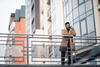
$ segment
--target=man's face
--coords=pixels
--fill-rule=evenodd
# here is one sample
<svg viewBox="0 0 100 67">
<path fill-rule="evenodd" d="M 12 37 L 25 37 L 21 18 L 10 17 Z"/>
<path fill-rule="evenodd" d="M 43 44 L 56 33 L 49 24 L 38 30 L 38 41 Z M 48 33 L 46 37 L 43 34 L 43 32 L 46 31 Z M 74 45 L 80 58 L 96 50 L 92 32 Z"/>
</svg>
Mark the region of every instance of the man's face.
<svg viewBox="0 0 100 67">
<path fill-rule="evenodd" d="M 65 26 L 66 28 L 70 28 L 70 24 L 66 24 Z"/>
</svg>

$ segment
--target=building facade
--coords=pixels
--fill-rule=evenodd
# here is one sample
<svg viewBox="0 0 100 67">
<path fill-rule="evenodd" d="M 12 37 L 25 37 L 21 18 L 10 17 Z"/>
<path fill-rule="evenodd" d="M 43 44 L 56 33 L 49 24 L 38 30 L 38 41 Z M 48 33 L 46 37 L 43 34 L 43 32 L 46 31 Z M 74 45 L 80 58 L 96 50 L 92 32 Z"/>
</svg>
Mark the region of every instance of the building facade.
<svg viewBox="0 0 100 67">
<path fill-rule="evenodd" d="M 99 28 L 99 17 L 100 19 L 99 14 L 99 0 L 56 0 L 58 1 L 54 0 L 51 0 L 51 13 L 52 29 L 52 35 L 61 35 L 61 29 L 64 29 L 64 23 L 66 22 L 70 22 L 71 26 L 73 26 L 75 29 L 77 36 L 90 36 L 92 37 L 99 36 L 100 34 L 99 35 L 100 31 L 98 30 Z M 98 40 L 80 40 L 78 41 L 80 44 L 75 43 L 77 44 L 75 45 L 83 46 L 81 45 L 86 46 L 84 45 L 88 46 L 93 45 L 91 46 L 96 45 L 98 45 Z M 55 47 L 53 49 L 53 54 L 52 56 L 56 57 L 60 57 L 60 55 L 59 48 Z M 100 59 L 98 58 L 95 59 L 91 61 L 95 61 L 95 62 L 86 62 L 87 64 L 89 63 L 93 64 L 94 63 L 94 64 L 97 63 L 96 61 Z M 76 50 L 80 49 L 80 50 L 84 47 L 76 47 Z M 86 44 L 82 43 L 84 42 L 88 43 Z M 57 43 L 53 44 L 56 45 L 56 44 Z"/>
<path fill-rule="evenodd" d="M 100 18 L 99 15 L 99 0 L 64 0 L 64 5 L 63 3 L 64 7 L 64 24 L 66 22 L 70 22 L 73 27 L 75 28 L 77 36 L 89 36 L 94 37 L 92 36 L 96 37 L 94 36 L 99 36 L 100 34 L 98 34 L 100 31 L 98 30 L 99 28 L 100 23 L 99 25 L 99 19 L 97 18 Z M 97 41 L 95 40 L 87 40 L 83 41 L 82 40 L 78 41 L 83 43 L 80 43 L 80 45 L 88 45 L 86 46 L 93 45 L 91 46 L 96 45 L 97 45 L 98 39 Z M 100 59 L 100 58 L 96 59 L 98 58 L 94 59 L 90 61 L 86 62 L 86 64 L 97 64 L 97 62 L 96 61 Z M 83 44 L 84 43 L 82 42 L 86 42 L 91 44 Z M 82 48 L 77 48 L 77 47 L 75 48 L 80 49 Z M 96 62 L 91 62 L 94 61 Z M 77 43 L 76 45 L 78 45 Z"/>
<path fill-rule="evenodd" d="M 18 37 L 23 37 L 26 35 L 13 35 L 16 34 L 26 34 L 26 27 L 25 12 L 25 6 L 21 6 L 21 9 L 16 9 L 16 12 L 11 14 L 9 26 L 8 28 L 9 32 L 11 35 L 8 35 L 7 41 L 6 50 L 5 56 L 9 58 L 7 59 L 6 57 L 5 60 L 8 61 L 7 64 L 26 64 L 26 55 L 25 57 L 24 52 L 21 51 L 24 51 L 23 46 L 25 47 L 26 45 L 26 39 L 24 38 L 20 38 Z M 17 62 L 20 61 L 22 62 Z M 16 38 L 17 37 L 19 38 Z M 19 42 L 20 41 L 22 42 Z"/>
<path fill-rule="evenodd" d="M 93 5 L 93 1 L 91 0 L 64 0 L 64 7 L 65 11 L 64 9 L 65 13 L 64 11 L 65 22 L 69 21 L 75 28 L 76 31 L 78 36 L 82 36 L 86 35 L 95 36 L 96 34 L 95 20 L 94 15 L 94 10 L 92 9 L 94 9 Z"/>
<path fill-rule="evenodd" d="M 32 33 L 31 20 L 31 8 L 32 4 L 31 6 L 31 0 L 27 0 L 25 1 L 26 3 L 26 8 L 25 12 L 26 22 L 26 30 L 27 34 L 31 34 Z"/>
<path fill-rule="evenodd" d="M 100 1 L 98 0 L 26 0 L 27 6 L 26 12 L 27 22 L 27 28 L 28 26 L 30 30 L 31 28 L 31 33 L 34 32 L 34 34 L 36 30 L 42 30 L 42 33 L 46 35 L 57 35 L 61 35 L 61 30 L 64 29 L 65 29 L 65 22 L 70 22 L 70 23 L 75 29 L 77 36 L 82 36 L 86 37 L 87 36 L 91 36 L 95 37 L 96 36 L 100 36 L 100 32 L 99 30 L 100 22 L 99 24 L 100 18 L 99 20 L 100 16 L 99 17 L 100 13 Z M 59 46 L 61 44 L 54 43 L 50 43 L 53 45 L 58 45 L 58 47 L 50 47 L 50 53 L 47 53 L 50 58 L 55 57 L 60 57 Z M 84 44 L 88 46 L 93 45 L 97 45 L 98 40 L 86 40 L 84 41 L 82 40 L 77 41 L 82 43 L 78 44 L 75 45 L 82 45 L 84 46 L 85 45 L 81 42 L 92 43 L 90 44 Z M 50 39 L 50 41 L 58 41 L 60 40 Z M 97 58 L 95 59 L 91 60 L 93 61 L 96 60 L 100 60 Z M 80 49 L 82 48 L 76 47 L 76 49 Z M 90 63 L 91 62 L 86 62 L 86 64 Z M 28 28 L 27 31 L 29 31 Z M 51 36 L 49 37 L 53 38 Z M 38 18 L 38 22 L 37 20 Z M 36 34 L 38 34 L 37 32 Z M 28 15 L 30 16 L 27 16 Z"/>
<path fill-rule="evenodd" d="M 26 21 L 27 33 L 30 34 L 34 34 L 36 29 L 40 29 L 40 10 L 39 6 L 40 4 L 40 0 L 26 0 L 26 13 L 25 11 L 26 17 Z"/>
<path fill-rule="evenodd" d="M 46 35 L 51 35 L 52 33 L 51 34 L 52 29 L 51 16 L 51 1 L 49 0 L 26 0 L 26 15 L 27 19 L 26 17 L 27 21 L 26 19 L 27 22 L 26 23 L 31 25 L 27 25 L 27 28 L 28 26 L 31 30 L 31 34 L 34 34 L 32 35 L 36 34 L 37 36 L 37 34 Z M 36 50 L 33 46 L 32 49 L 33 51 L 37 50 L 35 54 L 35 52 L 32 52 L 32 56 L 35 57 L 37 56 L 42 57 L 48 57 L 52 54 L 49 50 L 49 48 L 50 47 L 44 46 L 48 44 L 46 43 L 41 43 L 37 44 L 32 45 L 34 46 L 36 45 L 40 45 L 42 46 L 37 46 L 37 49 Z M 51 39 L 49 38 L 46 40 L 51 41 Z M 42 52 L 45 52 L 43 50 L 46 50 L 46 49 L 48 50 L 44 53 Z M 38 51 L 41 51 L 41 53 L 38 53 Z M 44 62 L 40 63 L 42 64 L 46 63 Z M 31 17 L 30 18 L 30 19 L 27 18 Z M 28 28 L 27 31 L 29 31 Z M 32 63 L 31 60 L 30 63 Z M 39 49 L 38 48 L 42 48 L 40 49 Z M 28 13 L 29 11 L 29 15 Z M 43 49 L 42 51 L 41 49 L 42 49 Z M 50 49 L 51 51 L 51 48 Z"/>
</svg>

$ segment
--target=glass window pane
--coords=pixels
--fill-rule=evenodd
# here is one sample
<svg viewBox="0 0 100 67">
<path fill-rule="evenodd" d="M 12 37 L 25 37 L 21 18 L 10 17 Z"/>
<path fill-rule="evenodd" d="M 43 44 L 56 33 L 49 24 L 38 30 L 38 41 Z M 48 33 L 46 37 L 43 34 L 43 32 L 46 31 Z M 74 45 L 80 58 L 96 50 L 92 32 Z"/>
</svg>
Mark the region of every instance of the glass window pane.
<svg viewBox="0 0 100 67">
<path fill-rule="evenodd" d="M 68 2 L 67 5 L 67 10 L 68 14 L 67 12 L 68 15 L 70 13 L 69 9 L 70 11 L 70 5 L 69 0 L 66 2 Z"/>
<path fill-rule="evenodd" d="M 77 36 L 80 36 L 80 27 L 79 22 L 75 22 L 77 23 L 74 23 L 74 26 L 76 33 Z"/>
<path fill-rule="evenodd" d="M 94 26 L 94 22 L 93 15 L 87 17 L 87 21 L 88 33 L 95 31 Z"/>
<path fill-rule="evenodd" d="M 86 17 L 86 14 L 84 14 L 80 16 L 80 20 L 81 20 Z"/>
<path fill-rule="evenodd" d="M 73 21 L 70 21 L 70 23 L 73 27 Z"/>
<path fill-rule="evenodd" d="M 68 4 L 67 3 L 66 6 L 66 10 L 68 16 L 69 10 Z"/>
<path fill-rule="evenodd" d="M 93 10 L 89 10 L 89 11 L 86 13 L 88 17 L 90 15 L 93 14 Z"/>
<path fill-rule="evenodd" d="M 69 0 L 69 12 L 73 11 L 72 10 L 72 0 Z"/>
<path fill-rule="evenodd" d="M 79 0 L 79 4 L 81 4 L 86 1 L 84 0 Z"/>
<path fill-rule="evenodd" d="M 78 0 L 72 0 L 73 5 L 73 9 L 74 8 L 78 6 Z"/>
<path fill-rule="evenodd" d="M 86 11 L 93 9 L 92 8 L 92 4 L 91 0 L 88 0 L 86 3 Z"/>
<path fill-rule="evenodd" d="M 79 6 L 79 14 L 81 15 L 85 13 L 85 5 L 83 4 Z"/>
<path fill-rule="evenodd" d="M 84 20 L 82 21 L 81 22 L 81 27 L 82 35 L 86 34 L 86 21 Z"/>
<path fill-rule="evenodd" d="M 70 21 L 70 16 L 67 16 L 67 21 Z"/>
<path fill-rule="evenodd" d="M 69 22 L 73 20 L 72 16 L 72 12 L 69 16 L 70 21 Z"/>
<path fill-rule="evenodd" d="M 79 11 L 78 13 L 78 8 L 77 8 L 73 10 L 73 19 L 77 18 L 79 15 L 78 16 Z"/>
<path fill-rule="evenodd" d="M 74 18 L 74 23 L 79 22 L 79 17 L 75 19 Z"/>
</svg>

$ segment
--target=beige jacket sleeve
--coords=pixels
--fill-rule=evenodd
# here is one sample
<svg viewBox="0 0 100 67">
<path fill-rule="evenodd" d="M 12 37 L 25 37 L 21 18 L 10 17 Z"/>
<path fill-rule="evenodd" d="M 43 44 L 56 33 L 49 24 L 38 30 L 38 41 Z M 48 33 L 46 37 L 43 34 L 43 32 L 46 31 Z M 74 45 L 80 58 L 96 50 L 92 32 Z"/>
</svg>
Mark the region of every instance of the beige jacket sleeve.
<svg viewBox="0 0 100 67">
<path fill-rule="evenodd" d="M 74 28 L 71 28 L 69 32 L 67 30 L 63 29 L 62 31 L 62 35 L 71 35 L 76 36 L 76 32 L 75 32 Z"/>
<path fill-rule="evenodd" d="M 71 28 L 71 30 L 69 32 L 70 35 L 76 36 L 76 32 L 75 32 L 74 28 Z"/>
</svg>

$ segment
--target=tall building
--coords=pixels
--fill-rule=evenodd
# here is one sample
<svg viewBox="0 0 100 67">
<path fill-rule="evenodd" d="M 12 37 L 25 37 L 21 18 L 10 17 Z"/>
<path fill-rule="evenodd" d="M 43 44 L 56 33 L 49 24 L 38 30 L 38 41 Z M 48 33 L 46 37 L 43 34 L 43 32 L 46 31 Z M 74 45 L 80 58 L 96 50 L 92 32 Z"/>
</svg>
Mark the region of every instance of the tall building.
<svg viewBox="0 0 100 67">
<path fill-rule="evenodd" d="M 26 0 L 26 13 L 25 11 L 26 15 L 26 21 L 27 33 L 34 34 L 36 29 L 40 29 L 40 10 L 39 6 L 40 4 L 40 0 Z"/>
<path fill-rule="evenodd" d="M 25 50 L 24 48 L 23 50 L 23 45 L 25 48 L 26 44 L 26 39 L 24 38 L 16 38 L 19 37 L 23 37 L 26 35 L 13 35 L 16 34 L 26 34 L 26 27 L 25 12 L 25 6 L 21 6 L 21 9 L 16 9 L 16 12 L 11 14 L 9 26 L 8 28 L 9 32 L 11 35 L 8 35 L 7 41 L 6 50 L 5 56 L 10 58 L 7 59 L 6 57 L 6 61 L 10 61 L 6 64 L 25 64 L 26 62 L 26 55 L 25 57 L 24 52 L 21 52 Z M 23 42 L 18 42 L 21 41 Z M 19 62 L 20 61 L 22 62 Z"/>
<path fill-rule="evenodd" d="M 14 19 L 15 17 L 15 13 L 11 13 L 10 20 L 8 28 L 10 34 L 14 34 L 15 24 Z M 14 36 L 15 35 L 8 35 L 7 40 L 7 41 L 6 45 L 7 43 L 6 47 L 6 51 L 8 51 L 10 50 L 8 49 L 9 47 L 10 46 L 13 44 Z M 6 52 L 5 55 L 5 56 L 10 57 L 11 57 L 9 53 L 10 52 Z M 9 60 L 7 61 L 12 60 L 13 61 L 15 59 L 9 58 L 5 58 L 5 60 Z M 14 63 L 12 62 L 7 62 L 7 64 Z M 12 42 L 8 42 L 11 40 L 12 40 Z"/>
<path fill-rule="evenodd" d="M 26 17 L 27 21 L 26 19 L 27 23 L 27 24 L 31 24 L 26 26 L 28 27 L 27 28 L 31 28 L 31 35 L 32 33 L 33 35 L 36 34 L 40 34 L 44 35 L 53 34 L 51 33 L 52 29 L 51 16 L 51 4 L 50 0 L 26 0 Z M 50 48 L 44 45 L 47 45 L 47 43 L 40 43 L 41 47 L 39 46 L 37 46 L 37 49 L 36 46 L 34 49 L 34 46 L 32 50 L 34 51 L 34 50 L 36 50 L 36 54 L 35 52 L 34 53 L 32 52 L 32 56 L 35 57 L 37 56 L 42 57 L 49 57 L 51 53 L 51 51 L 50 53 L 48 49 Z M 41 54 L 45 51 L 41 50 L 42 49 L 44 49 L 44 50 L 47 49 L 47 51 L 43 54 Z M 35 42 L 33 46 L 38 45 L 39 45 L 40 44 L 35 44 Z M 46 40 L 51 41 L 50 37 L 49 39 Z M 38 51 L 42 51 L 40 52 L 38 54 Z M 44 63 L 46 62 L 42 62 L 42 64 Z M 30 18 L 30 19 L 27 18 L 31 17 Z M 28 32 L 30 29 L 29 30 L 27 29 Z M 38 49 L 38 48 L 42 48 L 40 49 Z"/>
<path fill-rule="evenodd" d="M 100 31 L 98 30 L 100 25 L 99 22 L 99 0 L 51 0 L 51 13 L 52 29 L 52 35 L 57 35 L 57 34 L 61 35 L 61 29 L 64 29 L 65 26 L 64 25 L 65 22 L 70 22 L 70 23 L 75 29 L 77 36 L 90 36 L 92 37 L 99 36 Z M 99 41 L 95 39 L 96 40 L 80 40 L 78 41 L 82 43 L 78 44 L 76 42 L 76 46 L 79 45 L 87 46 L 100 45 L 96 43 Z M 60 56 L 59 47 L 54 47 L 53 50 L 53 55 L 51 56 L 58 57 Z M 80 49 L 81 51 L 85 52 L 83 51 L 83 47 L 76 47 L 76 50 Z M 96 61 L 100 59 L 98 58 L 93 59 L 92 60 L 93 61 L 95 60 Z M 92 62 L 91 61 L 89 62 L 85 62 L 87 65 L 87 63 L 91 63 L 92 65 Z M 82 42 L 85 42 L 89 44 L 85 44 Z M 85 51 L 87 49 L 85 48 L 84 48 Z M 94 50 L 96 49 L 92 49 L 90 50 Z M 56 46 L 56 43 L 55 44 Z M 94 63 L 95 65 L 95 62 Z"/>
<path fill-rule="evenodd" d="M 43 32 L 40 28 L 40 0 L 26 0 L 26 21 L 27 33 L 30 34 L 34 34 L 32 35 L 36 34 L 40 34 L 43 35 Z M 32 63 L 36 64 L 37 63 L 38 64 L 39 63 L 43 64 L 40 62 L 36 63 L 38 62 L 32 62 L 35 61 L 34 58 L 35 57 L 40 57 L 44 55 L 42 53 L 44 52 L 41 50 L 43 47 L 39 46 L 36 45 L 41 45 L 44 43 L 35 43 L 31 41 L 34 41 L 34 38 L 31 39 L 30 39 L 29 43 L 32 43 L 28 46 L 33 48 L 30 50 L 32 50 L 32 54 L 29 58 L 29 63 L 32 64 Z M 35 40 L 38 40 L 37 37 Z M 39 49 L 40 47 L 41 49 Z M 39 52 L 40 51 L 42 52 Z"/>
<path fill-rule="evenodd" d="M 15 21 L 14 23 L 15 13 L 11 13 L 10 20 L 8 28 L 9 32 L 13 34 L 14 33 Z"/>
<path fill-rule="evenodd" d="M 63 18 L 63 14 L 64 12 L 63 12 L 63 0 L 51 0 L 51 21 L 52 21 L 52 35 L 61 35 L 61 30 L 64 28 L 64 18 Z M 55 58 L 59 58 L 58 60 L 60 60 L 60 58 L 59 57 L 62 55 L 60 54 L 59 47 L 60 44 L 56 43 L 52 44 L 55 45 L 56 47 L 53 47 L 52 52 L 53 54 L 52 55 L 53 57 L 55 57 Z M 59 39 L 57 40 L 57 39 L 52 39 L 52 41 L 60 41 Z M 59 64 L 59 62 L 56 62 L 57 64 Z M 57 60 L 57 59 L 56 59 Z M 53 63 L 54 63 L 54 62 Z"/>
<path fill-rule="evenodd" d="M 43 30 L 43 34 L 46 35 L 51 35 L 52 33 L 52 27 L 51 14 L 51 0 L 41 0 L 40 3 L 40 29 Z M 45 57 L 47 57 L 48 61 L 52 60 L 50 58 L 52 54 L 52 49 L 51 51 L 52 47 L 49 46 L 53 44 L 51 43 L 44 42 L 44 50 L 46 50 L 44 56 Z M 49 38 L 45 41 L 47 41 L 51 42 L 52 38 L 51 40 L 51 36 L 49 36 Z M 47 64 L 51 62 L 47 62 L 44 64 L 48 63 Z M 47 46 L 46 47 L 46 45 L 47 45 Z"/>
<path fill-rule="evenodd" d="M 99 24 L 100 20 L 99 17 L 100 19 L 100 0 L 93 0 L 92 3 L 93 1 L 93 6 L 94 10 L 93 8 L 94 12 L 95 23 L 96 35 L 96 36 L 100 36 L 100 29 L 99 31 L 100 22 Z"/>
<path fill-rule="evenodd" d="M 64 23 L 66 22 L 70 22 L 70 23 L 75 29 L 76 30 L 77 36 L 93 36 L 91 37 L 99 36 L 100 34 L 99 35 L 100 31 L 98 30 L 99 28 L 99 8 L 100 10 L 99 5 L 99 0 L 94 1 L 96 0 L 51 0 L 51 16 L 52 20 L 51 18 L 52 24 L 52 35 L 56 35 L 59 34 L 60 36 L 61 32 L 61 29 L 64 29 Z M 86 42 L 90 44 L 82 44 L 84 43 L 76 44 L 77 45 L 88 45 L 86 46 L 93 45 L 97 45 L 96 42 L 97 44 L 98 40 L 97 41 L 95 40 L 84 40 L 86 41 L 81 40 L 78 42 Z M 53 50 L 53 55 L 54 57 L 58 57 L 60 56 L 60 52 L 57 50 L 60 48 L 54 47 Z M 76 47 L 77 51 L 79 49 L 83 50 L 82 49 L 81 47 Z M 91 60 L 93 61 L 95 60 L 96 61 L 100 59 L 98 58 Z M 85 62 L 86 64 L 89 63 L 94 64 L 91 61 L 89 62 Z M 85 48 L 84 48 L 85 50 L 87 49 Z M 56 43 L 55 44 L 56 46 Z M 95 62 L 94 63 L 95 65 Z"/>
<path fill-rule="evenodd" d="M 32 32 L 31 19 L 31 5 L 32 7 L 31 3 L 32 5 L 31 0 L 26 0 L 26 8 L 25 12 L 26 22 L 26 32 L 29 34 L 33 33 Z"/>
<path fill-rule="evenodd" d="M 36 34 L 40 34 L 40 31 L 39 33 L 35 33 L 37 29 L 39 32 L 39 30 L 42 31 L 42 34 L 46 35 L 50 34 L 51 35 L 61 35 L 61 30 L 65 28 L 65 22 L 70 22 L 70 23 L 75 29 L 77 36 L 85 36 L 83 37 L 90 36 L 94 36 L 92 37 L 99 36 L 100 34 L 99 28 L 100 24 L 99 21 L 100 21 L 99 17 L 100 7 L 100 1 L 98 0 L 26 0 L 26 4 L 27 4 L 26 6 L 27 10 L 26 8 L 27 30 L 27 34 L 30 30 L 31 28 L 31 33 L 34 34 L 32 33 Z M 61 44 L 54 43 L 50 43 L 53 45 L 58 45 L 55 47 L 47 47 L 50 48 L 46 50 L 48 50 L 47 55 L 44 55 L 51 58 L 52 60 L 52 57 L 59 57 L 61 56 L 59 50 L 59 45 Z M 90 45 L 99 45 L 96 43 L 100 41 L 96 40 L 88 40 L 82 41 L 84 40 L 79 40 L 80 44 L 75 44 L 78 45 L 86 45 L 90 47 Z M 52 39 L 52 37 L 50 36 L 50 39 L 47 39 L 52 42 L 53 41 L 60 41 L 58 40 Z M 79 49 L 84 52 L 81 47 L 76 47 L 77 51 Z M 81 42 L 92 43 L 90 44 L 84 44 Z M 94 60 L 98 60 L 100 59 L 97 58 L 93 59 L 94 62 Z M 85 62 L 86 64 L 91 62 Z M 83 49 L 86 50 L 86 48 Z M 93 50 L 95 49 L 90 49 Z M 43 53 L 42 50 L 41 52 Z M 46 42 L 45 44 L 47 44 Z M 43 48 L 42 46 L 41 48 Z M 96 57 L 96 54 L 95 55 Z"/>
<path fill-rule="evenodd" d="M 21 9 L 17 9 L 15 15 L 15 34 L 26 34 L 26 25 L 25 12 L 25 6 L 21 6 Z M 22 48 L 26 46 L 26 38 L 16 38 L 17 37 L 25 37 L 27 35 L 15 35 L 15 46 L 16 44 L 17 46 L 20 45 L 19 49 L 22 49 L 23 51 L 23 52 L 19 54 L 24 56 L 21 58 L 16 58 L 13 60 L 18 61 L 23 61 L 21 62 L 15 62 L 15 64 L 25 64 L 26 63 L 26 59 L 25 52 L 24 53 L 25 48 Z M 16 42 L 18 41 L 24 41 L 22 42 Z M 16 51 L 17 51 L 17 50 L 16 49 Z"/>
<path fill-rule="evenodd" d="M 95 23 L 96 23 L 95 20 L 94 15 L 95 17 L 94 12 L 93 1 L 91 0 L 64 0 L 64 4 L 65 12 L 64 13 L 65 17 L 64 15 L 65 22 L 69 21 L 75 28 L 76 31 L 78 36 L 83 36 L 87 35 L 94 36 L 96 35 L 96 30 L 95 26 L 96 28 Z"/>
</svg>

